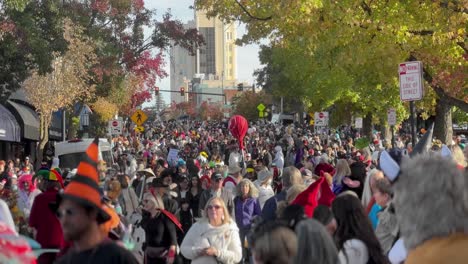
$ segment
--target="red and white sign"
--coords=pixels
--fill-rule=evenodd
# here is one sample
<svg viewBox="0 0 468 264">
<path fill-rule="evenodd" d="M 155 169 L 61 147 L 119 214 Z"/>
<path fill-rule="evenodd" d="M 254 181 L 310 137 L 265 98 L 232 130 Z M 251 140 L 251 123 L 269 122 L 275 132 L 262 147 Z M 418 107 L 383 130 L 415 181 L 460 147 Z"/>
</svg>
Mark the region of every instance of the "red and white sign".
<svg viewBox="0 0 468 264">
<path fill-rule="evenodd" d="M 121 135 L 122 133 L 123 121 L 119 119 L 120 120 L 115 120 L 109 121 L 109 126 L 108 124 L 109 132 L 112 135 Z"/>
<path fill-rule="evenodd" d="M 422 62 L 418 61 L 414 61 L 410 62 L 405 62 L 400 64 L 399 67 L 400 92 L 400 97 L 402 101 L 412 101 L 421 100 L 424 94 L 422 73 L 423 69 Z"/>
<path fill-rule="evenodd" d="M 327 112 L 315 112 L 314 117 L 314 126 L 328 126 L 329 118 L 329 113 Z"/>
</svg>

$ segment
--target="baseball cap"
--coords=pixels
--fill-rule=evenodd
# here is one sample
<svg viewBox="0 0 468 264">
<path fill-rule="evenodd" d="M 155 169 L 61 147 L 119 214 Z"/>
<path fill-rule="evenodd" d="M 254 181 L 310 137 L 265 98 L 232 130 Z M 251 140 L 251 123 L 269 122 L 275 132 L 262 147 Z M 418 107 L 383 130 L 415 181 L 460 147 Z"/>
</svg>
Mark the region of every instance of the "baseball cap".
<svg viewBox="0 0 468 264">
<path fill-rule="evenodd" d="M 211 180 L 218 180 L 223 178 L 221 174 L 217 173 L 213 174 L 212 173 Z"/>
</svg>

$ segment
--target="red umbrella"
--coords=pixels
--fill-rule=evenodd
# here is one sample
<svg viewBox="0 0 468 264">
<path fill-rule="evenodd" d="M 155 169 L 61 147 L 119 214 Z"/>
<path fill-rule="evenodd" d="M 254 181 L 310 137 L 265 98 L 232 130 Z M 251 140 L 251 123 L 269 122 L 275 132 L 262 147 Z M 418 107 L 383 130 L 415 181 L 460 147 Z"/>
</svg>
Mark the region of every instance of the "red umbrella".
<svg viewBox="0 0 468 264">
<path fill-rule="evenodd" d="M 244 144 L 243 140 L 245 136 L 248 129 L 248 123 L 246 119 L 243 116 L 239 115 L 233 115 L 229 121 L 229 129 L 232 135 L 239 141 L 239 145 L 240 149 L 244 149 Z"/>
</svg>

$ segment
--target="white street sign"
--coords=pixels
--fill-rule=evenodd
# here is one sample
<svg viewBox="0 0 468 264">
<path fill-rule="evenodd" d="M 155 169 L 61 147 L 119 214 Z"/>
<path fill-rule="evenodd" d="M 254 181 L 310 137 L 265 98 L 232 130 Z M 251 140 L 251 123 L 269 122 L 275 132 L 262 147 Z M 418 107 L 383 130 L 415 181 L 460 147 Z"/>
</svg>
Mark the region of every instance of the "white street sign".
<svg viewBox="0 0 468 264">
<path fill-rule="evenodd" d="M 355 128 L 357 128 L 361 129 L 363 126 L 363 118 L 359 117 L 355 118 Z"/>
<path fill-rule="evenodd" d="M 122 120 L 111 120 L 113 121 L 109 121 L 108 125 L 110 132 L 111 135 L 120 135 L 122 134 L 122 130 L 123 124 Z"/>
<path fill-rule="evenodd" d="M 329 113 L 327 112 L 315 112 L 314 117 L 314 126 L 318 127 L 325 126 L 323 127 L 328 126 L 329 120 Z"/>
<path fill-rule="evenodd" d="M 400 87 L 400 97 L 402 101 L 412 101 L 421 100 L 424 94 L 422 73 L 423 69 L 422 62 L 418 61 L 413 61 L 411 62 L 405 62 L 400 64 L 398 72 L 399 72 Z"/>
<path fill-rule="evenodd" d="M 392 126 L 396 125 L 396 110 L 393 108 L 391 108 L 387 110 L 388 123 L 391 127 Z"/>
</svg>

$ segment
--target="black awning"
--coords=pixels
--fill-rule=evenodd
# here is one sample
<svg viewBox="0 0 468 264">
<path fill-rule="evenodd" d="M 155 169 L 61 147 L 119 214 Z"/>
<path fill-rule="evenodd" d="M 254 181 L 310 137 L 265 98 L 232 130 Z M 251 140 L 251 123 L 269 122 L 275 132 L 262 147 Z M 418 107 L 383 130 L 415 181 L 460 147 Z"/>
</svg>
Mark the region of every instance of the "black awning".
<svg viewBox="0 0 468 264">
<path fill-rule="evenodd" d="M 8 99 L 8 104 L 12 107 L 9 108 L 19 122 L 21 126 L 22 130 L 22 136 L 26 139 L 38 141 L 40 136 L 39 129 L 39 120 L 38 116 L 34 110 L 28 106 L 9 100 Z"/>
<path fill-rule="evenodd" d="M 6 108 L 2 105 L 0 105 L 0 141 L 20 142 L 21 138 L 21 129 L 13 114 Z"/>
</svg>

